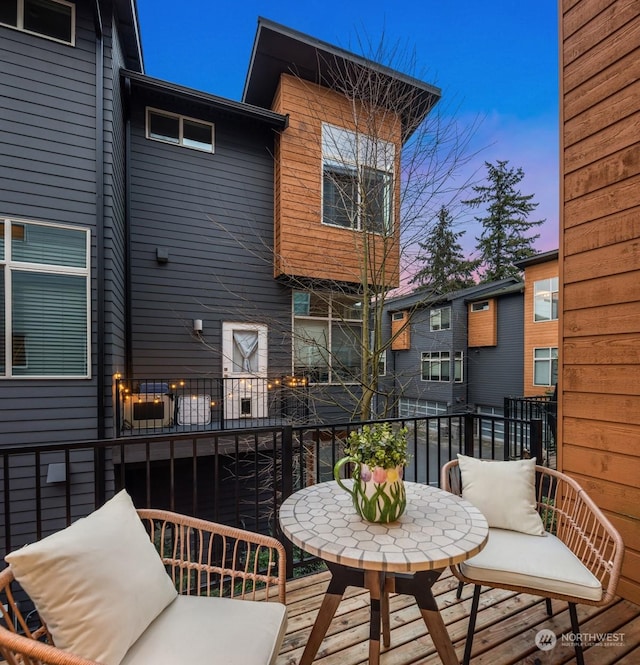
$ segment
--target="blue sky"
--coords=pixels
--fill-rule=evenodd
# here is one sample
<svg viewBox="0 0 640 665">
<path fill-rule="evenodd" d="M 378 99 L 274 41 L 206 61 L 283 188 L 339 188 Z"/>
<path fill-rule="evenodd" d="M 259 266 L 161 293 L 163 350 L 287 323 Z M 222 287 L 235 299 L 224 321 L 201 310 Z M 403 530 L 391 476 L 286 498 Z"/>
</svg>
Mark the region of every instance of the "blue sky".
<svg viewBox="0 0 640 665">
<path fill-rule="evenodd" d="M 547 218 L 535 248 L 544 251 L 558 248 L 558 87 L 557 0 L 458 0 L 454 3 L 441 0 L 408 0 L 401 4 L 370 0 L 247 0 L 240 2 L 137 0 L 146 70 L 148 75 L 236 100 L 241 96 L 259 15 L 341 47 L 359 52 L 358 39 L 364 38 L 377 46 L 383 34 L 385 43 L 398 46 L 406 52 L 415 54 L 416 68 L 412 73 L 442 89 L 443 101 L 456 108 L 456 118 L 463 123 L 480 117 L 482 121 L 474 139 L 474 148 L 483 148 L 472 164 L 482 179 L 484 161 L 508 160 L 510 166 L 523 168 L 526 177 L 520 184 L 522 194 L 532 194 L 539 205 L 532 218 Z M 459 230 L 467 229 L 462 245 L 473 246 L 479 227 L 465 223 Z"/>
</svg>

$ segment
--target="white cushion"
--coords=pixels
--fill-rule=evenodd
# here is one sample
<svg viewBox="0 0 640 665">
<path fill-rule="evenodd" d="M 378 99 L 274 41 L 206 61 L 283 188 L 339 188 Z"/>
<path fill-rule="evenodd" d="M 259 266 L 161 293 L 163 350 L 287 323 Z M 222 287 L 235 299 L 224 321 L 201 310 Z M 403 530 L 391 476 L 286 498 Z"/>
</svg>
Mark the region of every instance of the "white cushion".
<svg viewBox="0 0 640 665">
<path fill-rule="evenodd" d="M 483 513 L 490 527 L 515 530 L 532 535 L 543 535 L 545 531 L 541 518 L 536 509 L 535 484 L 535 459 L 508 461 L 494 461 L 482 460 L 458 454 L 462 485 L 462 497 L 474 505 Z"/>
<path fill-rule="evenodd" d="M 275 662 L 286 630 L 286 608 L 281 603 L 210 597 L 184 596 L 180 595 L 161 613 L 129 651 L 121 665 L 176 665 L 182 663 L 192 665 L 210 665 L 217 662 L 226 665 L 269 665 Z"/>
<path fill-rule="evenodd" d="M 6 556 L 16 578 L 31 598 L 50 631 L 57 646 L 74 654 L 109 665 L 118 665 L 129 648 L 153 620 L 178 594 L 144 528 L 127 493 L 123 490 L 88 517 L 80 519 L 67 528 L 33 544 L 24 547 Z"/>
<path fill-rule="evenodd" d="M 488 542 L 480 553 L 460 564 L 461 572 L 467 577 L 475 581 L 489 585 L 502 584 L 535 589 L 541 592 L 551 592 L 598 602 L 602 597 L 602 587 L 600 582 L 582 563 L 561 540 L 548 532 L 543 538 L 508 530 L 490 528 Z"/>
</svg>

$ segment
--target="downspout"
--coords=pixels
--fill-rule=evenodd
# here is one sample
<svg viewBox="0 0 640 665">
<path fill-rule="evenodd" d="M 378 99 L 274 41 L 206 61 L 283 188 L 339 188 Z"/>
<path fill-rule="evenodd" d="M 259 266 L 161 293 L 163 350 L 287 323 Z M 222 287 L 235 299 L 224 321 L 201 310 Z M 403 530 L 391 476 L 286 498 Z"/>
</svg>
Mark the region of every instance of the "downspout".
<svg viewBox="0 0 640 665">
<path fill-rule="evenodd" d="M 131 97 L 131 79 L 127 76 L 124 81 L 125 142 L 125 273 L 124 331 L 125 335 L 125 378 L 129 381 L 133 376 L 132 314 L 131 271 L 131 162 L 131 110 L 132 106 Z"/>
<path fill-rule="evenodd" d="M 104 258 L 104 50 L 103 27 L 100 5 L 100 0 L 96 0 L 95 5 L 94 20 L 96 37 L 95 52 L 95 119 L 96 127 L 95 150 L 96 194 L 96 342 L 97 420 L 97 430 L 96 435 L 99 440 L 105 438 L 105 323 L 104 300 L 105 273 Z"/>
</svg>

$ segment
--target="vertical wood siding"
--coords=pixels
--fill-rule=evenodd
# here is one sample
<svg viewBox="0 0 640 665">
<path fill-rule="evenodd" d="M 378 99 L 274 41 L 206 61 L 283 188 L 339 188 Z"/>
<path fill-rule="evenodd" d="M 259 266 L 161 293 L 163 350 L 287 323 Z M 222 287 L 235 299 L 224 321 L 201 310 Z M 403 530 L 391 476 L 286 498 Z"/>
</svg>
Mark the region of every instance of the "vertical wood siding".
<svg viewBox="0 0 640 665">
<path fill-rule="evenodd" d="M 473 347 L 496 346 L 498 342 L 497 337 L 497 300 L 492 298 L 488 300 L 489 308 L 483 311 L 472 311 L 472 304 L 468 304 L 468 343 L 469 347 Z"/>
<path fill-rule="evenodd" d="M 564 0 L 561 4 L 561 230 L 561 333 L 560 467 L 578 479 L 620 530 L 627 547 L 619 594 L 640 603 L 640 381 L 640 189 L 640 4 L 635 0 Z"/>
</svg>

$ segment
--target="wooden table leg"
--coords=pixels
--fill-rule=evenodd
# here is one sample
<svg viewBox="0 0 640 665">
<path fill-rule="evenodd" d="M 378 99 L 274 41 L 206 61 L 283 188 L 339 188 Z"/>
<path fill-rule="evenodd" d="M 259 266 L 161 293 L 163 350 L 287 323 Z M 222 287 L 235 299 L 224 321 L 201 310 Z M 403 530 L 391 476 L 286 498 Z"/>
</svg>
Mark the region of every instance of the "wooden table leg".
<svg viewBox="0 0 640 665">
<path fill-rule="evenodd" d="M 380 657 L 381 610 L 381 604 L 384 605 L 384 599 L 388 597 L 385 588 L 384 578 L 384 573 L 377 571 L 365 571 L 364 576 L 364 581 L 365 587 L 370 591 L 370 623 L 369 646 L 369 665 L 379 665 Z M 386 619 L 382 613 L 382 621 L 388 623 L 388 606 Z M 385 646 L 388 646 L 387 642 L 385 637 Z"/>
<path fill-rule="evenodd" d="M 319 649 L 342 598 L 347 586 L 364 587 L 364 572 L 348 568 L 327 561 L 327 565 L 332 575 L 330 582 L 320 607 L 310 635 L 302 655 L 299 665 L 311 665 Z"/>
<path fill-rule="evenodd" d="M 443 665 L 456 665 L 460 663 L 435 600 L 432 593 L 431 588 L 442 572 L 442 569 L 432 571 L 421 571 L 407 577 L 399 575 L 394 578 L 394 590 L 399 593 L 414 595 L 424 621 Z"/>
</svg>

